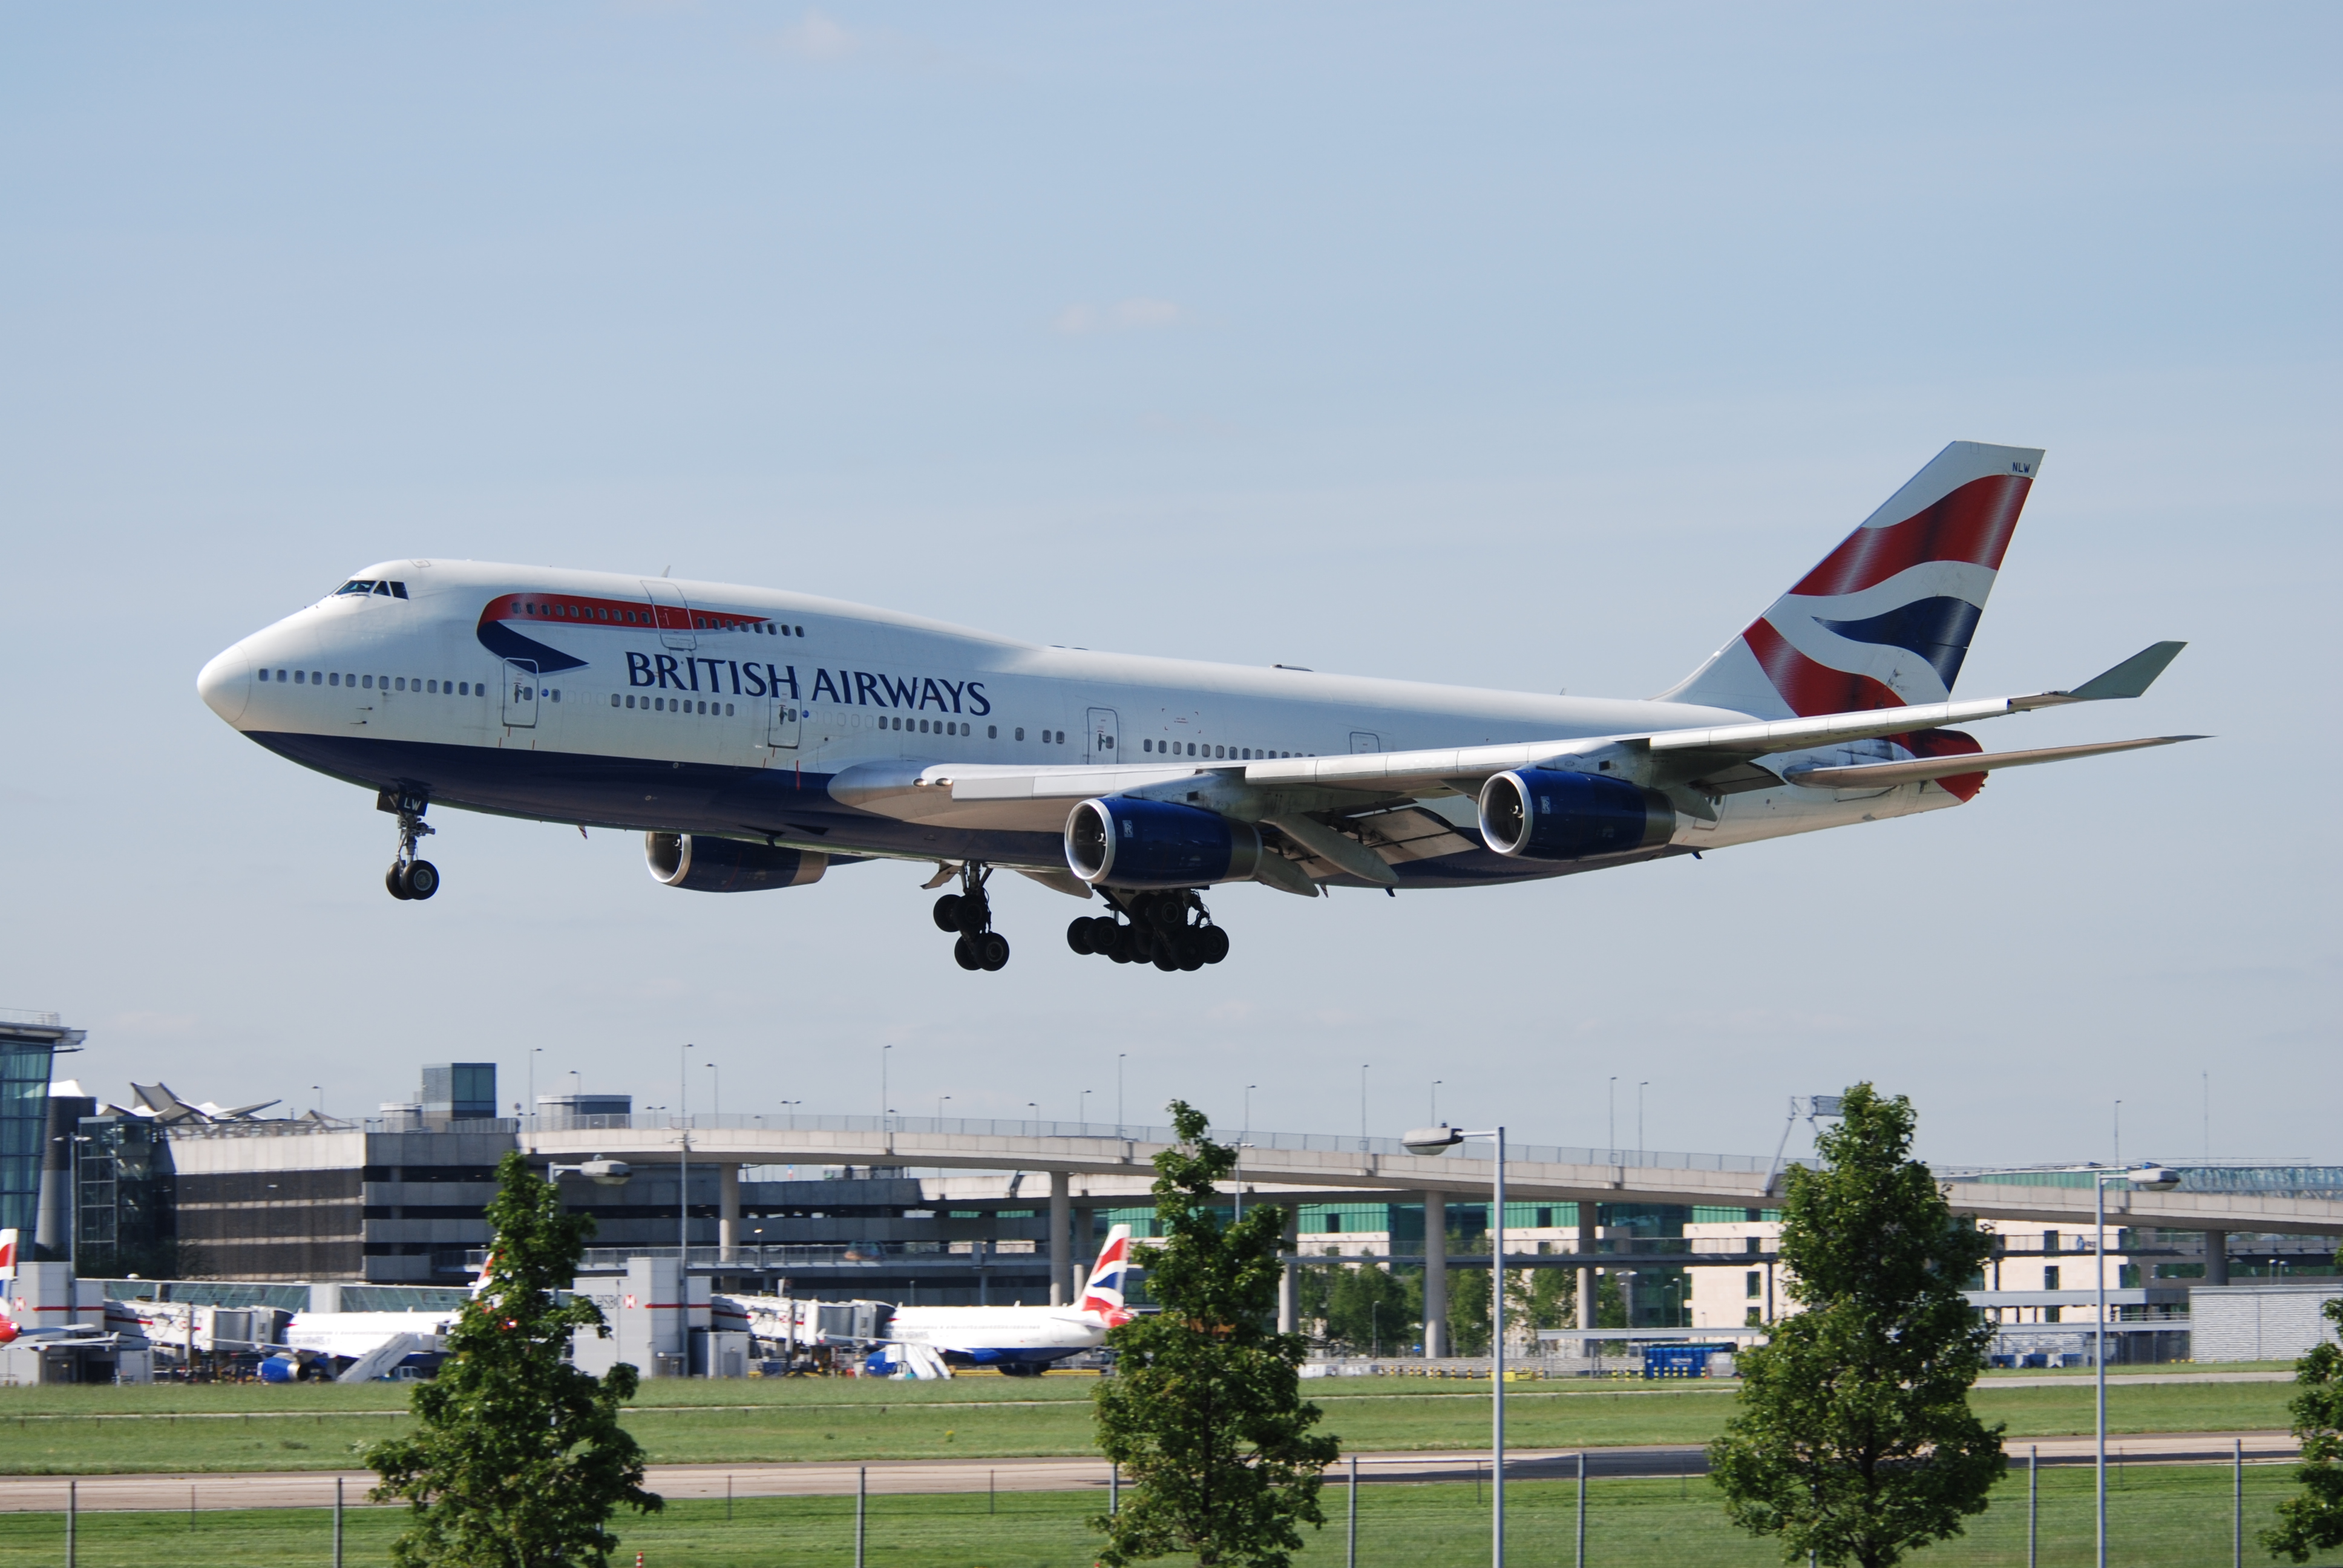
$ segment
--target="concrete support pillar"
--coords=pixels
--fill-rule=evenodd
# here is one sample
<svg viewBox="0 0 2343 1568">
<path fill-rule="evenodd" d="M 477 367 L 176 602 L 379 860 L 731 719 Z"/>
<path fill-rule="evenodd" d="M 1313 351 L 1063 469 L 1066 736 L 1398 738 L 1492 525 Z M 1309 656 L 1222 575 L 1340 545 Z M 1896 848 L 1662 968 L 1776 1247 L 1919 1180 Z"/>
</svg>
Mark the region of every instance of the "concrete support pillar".
<svg viewBox="0 0 2343 1568">
<path fill-rule="evenodd" d="M 1050 1305 L 1060 1306 L 1067 1304 L 1066 1286 L 1071 1222 L 1071 1179 L 1068 1171 L 1051 1171 L 1048 1211 L 1049 1229 L 1046 1250 L 1050 1281 Z"/>
<path fill-rule="evenodd" d="M 1423 1355 L 1428 1359 L 1445 1356 L 1449 1351 L 1446 1320 L 1448 1293 L 1445 1247 L 1445 1212 L 1444 1191 L 1428 1191 L 1423 1193 Z"/>
<path fill-rule="evenodd" d="M 719 1262 L 736 1261 L 740 1213 L 739 1165 L 727 1162 L 718 1165 L 719 1196 L 719 1230 L 718 1240 Z"/>
<path fill-rule="evenodd" d="M 2227 1286 L 2229 1282 L 2228 1259 L 2227 1249 L 2227 1231 L 2208 1231 L 2204 1233 L 2206 1257 L 2204 1282 L 2207 1286 Z"/>
<path fill-rule="evenodd" d="M 1577 1271 L 1578 1281 L 1576 1296 L 1577 1327 L 1583 1330 L 1596 1328 L 1595 1312 L 1598 1270 L 1590 1263 L 1583 1263 Z M 1591 1259 L 1597 1253 L 1597 1204 L 1583 1201 L 1577 1206 L 1578 1213 L 1576 1250 L 1583 1259 Z"/>
<path fill-rule="evenodd" d="M 1282 1217 L 1282 1263 L 1278 1302 L 1278 1332 L 1289 1334 L 1298 1332 L 1298 1205 L 1281 1205 Z"/>
<path fill-rule="evenodd" d="M 1096 1258 L 1096 1209 L 1091 1205 L 1076 1205 L 1071 1209 L 1072 1238 L 1066 1283 L 1066 1299 L 1071 1303 L 1079 1304 Z"/>
</svg>

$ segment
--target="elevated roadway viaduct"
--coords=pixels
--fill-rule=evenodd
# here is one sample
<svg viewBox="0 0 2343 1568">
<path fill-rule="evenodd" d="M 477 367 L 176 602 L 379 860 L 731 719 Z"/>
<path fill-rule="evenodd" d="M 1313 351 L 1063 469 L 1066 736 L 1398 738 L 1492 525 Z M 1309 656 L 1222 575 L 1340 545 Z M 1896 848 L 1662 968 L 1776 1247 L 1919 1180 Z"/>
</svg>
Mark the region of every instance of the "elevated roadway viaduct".
<svg viewBox="0 0 2343 1568">
<path fill-rule="evenodd" d="M 1073 1243 L 1073 1210 L 1144 1202 L 1154 1156 L 1172 1144 L 1169 1129 L 960 1119 L 642 1115 L 575 1118 L 568 1124 L 521 1128 L 520 1146 L 531 1155 L 567 1164 L 604 1157 L 648 1166 L 682 1161 L 716 1167 L 719 1181 L 719 1257 L 734 1255 L 739 1233 L 739 1171 L 745 1166 L 805 1164 L 1047 1174 L 1051 1299 L 1070 1300 L 1084 1263 Z M 1426 1319 L 1438 1324 L 1445 1294 L 1443 1206 L 1452 1198 L 1473 1201 L 1489 1191 L 1494 1167 L 1483 1143 L 1437 1155 L 1411 1154 L 1398 1140 L 1222 1131 L 1243 1145 L 1240 1178 L 1250 1200 L 1295 1206 L 1383 1193 L 1426 1204 Z M 1505 1165 L 1509 1201 L 1579 1204 L 1577 1256 L 1584 1256 L 1577 1300 L 1591 1329 L 1595 1270 L 1626 1261 L 1598 1251 L 1594 1204 L 1647 1204 L 1760 1209 L 1779 1203 L 1782 1163 L 1751 1157 L 1513 1144 Z M 2205 1231 L 2215 1282 L 2226 1277 L 2223 1246 L 2230 1231 L 2343 1237 L 2343 1198 L 2282 1191 L 2137 1191 L 2117 1184 L 2106 1193 L 2108 1217 L 2117 1224 Z M 1946 1173 L 1942 1187 L 1956 1212 L 2009 1224 L 2039 1224 L 2072 1231 L 2092 1222 L 2091 1185 L 2050 1185 L 1989 1172 Z M 1282 1316 L 1293 1317 L 1292 1246 Z"/>
</svg>

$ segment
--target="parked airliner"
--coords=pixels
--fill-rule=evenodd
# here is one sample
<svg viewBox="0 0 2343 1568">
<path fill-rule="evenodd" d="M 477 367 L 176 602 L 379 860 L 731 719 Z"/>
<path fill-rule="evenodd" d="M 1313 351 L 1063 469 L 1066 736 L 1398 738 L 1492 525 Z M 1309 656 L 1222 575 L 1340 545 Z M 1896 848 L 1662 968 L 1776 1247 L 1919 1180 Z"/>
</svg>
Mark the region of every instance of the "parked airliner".
<svg viewBox="0 0 2343 1568">
<path fill-rule="evenodd" d="M 898 1307 L 890 1316 L 888 1342 L 931 1351 L 946 1366 L 990 1367 L 1007 1375 L 1036 1375 L 1059 1360 L 1102 1345 L 1108 1330 L 1131 1319 L 1126 1307 L 1123 1284 L 1130 1263 L 1130 1225 L 1112 1226 L 1080 1297 L 1071 1306 Z"/>
<path fill-rule="evenodd" d="M 932 917 L 965 969 L 1000 970 L 1010 955 L 986 890 L 997 867 L 1104 906 L 1067 930 L 1073 951 L 1190 971 L 1224 958 L 1230 940 L 1203 905 L 1204 890 L 1247 880 L 1310 898 L 1332 887 L 1402 890 L 1469 887 L 1566 875 L 1949 807 L 1972 799 L 1991 770 L 2197 739 L 2177 736 L 1990 753 L 1953 724 L 2143 692 L 2184 646 L 2162 641 L 2073 689 L 1956 702 L 1951 692 L 2039 465 L 2040 450 L 1954 442 L 1774 603 L 1673 689 L 1643 700 L 1552 696 L 1044 647 L 804 593 L 608 573 L 429 559 L 386 561 L 214 658 L 198 675 L 199 695 L 227 723 L 281 757 L 370 790 L 399 826 L 390 895 L 419 901 L 439 890 L 439 870 L 416 852 L 432 806 L 644 832 L 651 876 L 676 889 L 725 892 L 807 886 L 835 867 L 878 857 L 934 863 Z"/>
</svg>

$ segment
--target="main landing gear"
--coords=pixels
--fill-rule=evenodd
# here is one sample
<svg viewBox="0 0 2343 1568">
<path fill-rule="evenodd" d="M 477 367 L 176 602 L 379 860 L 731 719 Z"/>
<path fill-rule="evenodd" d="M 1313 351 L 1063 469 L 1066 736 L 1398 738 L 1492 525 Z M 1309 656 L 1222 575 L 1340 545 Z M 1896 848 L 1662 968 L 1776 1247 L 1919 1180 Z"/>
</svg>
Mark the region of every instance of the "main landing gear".
<svg viewBox="0 0 2343 1568">
<path fill-rule="evenodd" d="M 1129 918 L 1126 923 L 1110 916 L 1076 918 L 1068 927 L 1067 942 L 1075 953 L 1105 955 L 1118 964 L 1150 963 L 1161 971 L 1193 970 L 1223 960 L 1232 947 L 1226 931 L 1213 923 L 1194 890 L 1173 890 L 1106 895 L 1108 902 Z"/>
<path fill-rule="evenodd" d="M 396 815 L 398 823 L 399 841 L 397 855 L 386 874 L 386 888 L 393 898 L 402 900 L 422 900 L 430 899 L 439 889 L 440 878 L 433 863 L 417 857 L 417 844 L 420 838 L 436 832 L 423 819 L 428 804 L 427 797 L 419 793 L 384 791 L 377 796 L 377 809 Z"/>
<path fill-rule="evenodd" d="M 1009 962 L 1010 946 L 1005 938 L 990 929 L 991 913 L 985 888 L 990 869 L 973 860 L 960 866 L 961 892 L 941 894 L 935 901 L 931 914 L 939 930 L 959 934 L 953 951 L 954 960 L 963 970 L 998 971 Z"/>
</svg>

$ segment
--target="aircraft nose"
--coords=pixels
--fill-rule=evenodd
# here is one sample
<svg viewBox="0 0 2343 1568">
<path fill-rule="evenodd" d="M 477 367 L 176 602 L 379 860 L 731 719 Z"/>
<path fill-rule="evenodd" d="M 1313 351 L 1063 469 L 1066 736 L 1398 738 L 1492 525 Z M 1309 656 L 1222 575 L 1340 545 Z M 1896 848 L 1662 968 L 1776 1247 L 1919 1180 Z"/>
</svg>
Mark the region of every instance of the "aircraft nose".
<svg viewBox="0 0 2343 1568">
<path fill-rule="evenodd" d="M 236 726 L 249 701 L 251 688 L 251 663 L 239 646 L 222 652 L 205 665 L 197 676 L 197 690 L 204 702 L 225 721 Z"/>
</svg>

